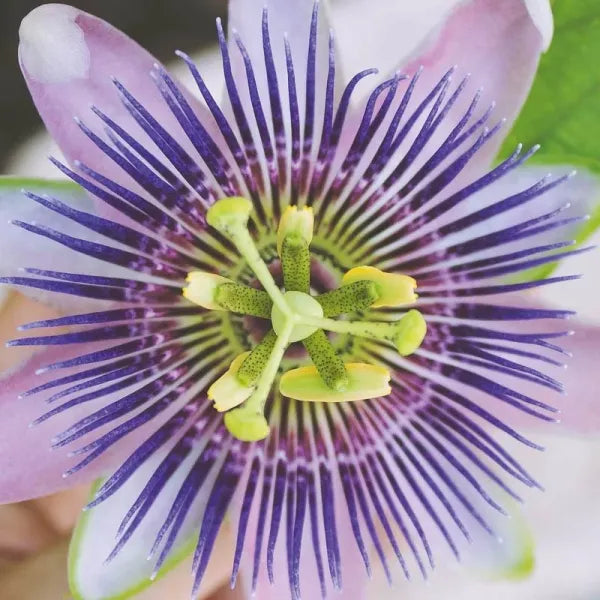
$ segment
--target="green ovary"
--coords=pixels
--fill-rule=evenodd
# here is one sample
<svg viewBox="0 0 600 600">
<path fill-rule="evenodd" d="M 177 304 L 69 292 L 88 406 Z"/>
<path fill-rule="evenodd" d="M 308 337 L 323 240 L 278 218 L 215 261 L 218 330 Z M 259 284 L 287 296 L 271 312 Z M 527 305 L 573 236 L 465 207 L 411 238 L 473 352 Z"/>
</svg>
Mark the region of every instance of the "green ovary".
<svg viewBox="0 0 600 600">
<path fill-rule="evenodd" d="M 317 296 L 310 295 L 311 256 L 309 247 L 312 240 L 313 214 L 310 208 L 289 207 L 282 216 L 277 234 L 277 248 L 281 263 L 285 292 L 279 288 L 256 246 L 247 226 L 253 206 L 245 198 L 226 198 L 215 203 L 207 212 L 207 222 L 232 242 L 263 289 L 252 288 L 212 273 L 190 272 L 182 295 L 209 310 L 224 311 L 269 320 L 272 327 L 253 349 L 236 357 L 231 366 L 209 389 L 208 395 L 218 411 L 225 411 L 224 422 L 231 435 L 243 441 L 257 441 L 269 435 L 269 426 L 264 414 L 265 405 L 279 372 L 281 362 L 290 343 L 302 342 L 313 365 L 290 370 L 281 377 L 280 390 L 283 396 L 303 401 L 346 402 L 382 396 L 391 393 L 389 372 L 384 366 L 353 362 L 346 364 L 327 336 L 326 331 L 353 337 L 367 338 L 393 345 L 403 357 L 419 349 L 426 333 L 426 324 L 421 312 L 411 309 L 394 322 L 361 320 L 357 321 L 333 319 L 344 314 L 361 312 L 372 308 L 406 306 L 416 300 L 416 282 L 408 276 L 386 273 L 372 267 L 360 266 L 349 270 L 343 278 L 341 287 Z"/>
</svg>

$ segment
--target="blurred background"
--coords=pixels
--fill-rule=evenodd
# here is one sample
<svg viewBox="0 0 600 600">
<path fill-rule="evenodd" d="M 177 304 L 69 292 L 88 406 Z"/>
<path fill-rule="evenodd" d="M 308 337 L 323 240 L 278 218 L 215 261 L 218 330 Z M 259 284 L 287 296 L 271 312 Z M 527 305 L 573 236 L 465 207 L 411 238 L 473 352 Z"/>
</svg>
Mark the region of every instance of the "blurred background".
<svg viewBox="0 0 600 600">
<path fill-rule="evenodd" d="M 370 600 L 386 600 L 399 597 L 409 600 L 467 600 L 483 598 L 490 600 L 598 600 L 600 596 L 600 572 L 597 567 L 597 558 L 600 554 L 600 518 L 597 499 L 600 492 L 600 442 L 539 436 L 538 441 L 549 448 L 547 452 L 534 455 L 524 452 L 524 460 L 549 491 L 529 495 L 523 513 L 536 542 L 535 565 L 530 576 L 520 581 L 479 577 L 455 564 L 441 564 L 429 585 L 417 580 L 408 585 L 402 583 L 390 591 L 385 585 L 381 574 L 377 573 L 371 588 Z M 226 16 L 227 0 L 71 0 L 72 5 L 97 15 L 123 30 L 165 63 L 171 62 L 178 47 L 191 54 L 209 50 L 215 41 L 215 17 Z M 17 58 L 18 30 L 21 19 L 40 2 L 33 0 L 1 0 L 0 9 L 0 173 L 54 174 L 53 170 L 44 167 L 48 141 L 42 132 L 41 124 L 19 70 Z M 68 596 L 39 591 L 24 595 L 22 585 L 24 571 L 11 571 L 13 579 L 3 579 L 3 566 L 48 546 L 51 533 L 7 559 L 3 553 L 6 534 L 14 529 L 16 538 L 23 535 L 22 522 L 36 528 L 37 536 L 49 522 L 60 538 L 67 534 L 87 492 L 79 490 L 68 496 L 60 496 L 13 507 L 1 507 L 0 516 L 0 571 L 0 600 L 61 600 Z M 458 0 L 373 0 L 375 7 L 405 2 L 407 14 L 420 13 L 431 28 Z M 31 572 L 43 582 L 50 572 L 62 579 L 58 587 L 66 585 L 60 554 L 54 563 L 51 557 Z M 174 600 L 187 597 L 188 581 L 184 577 L 181 596 L 169 588 L 156 589 L 153 599 Z M 225 587 L 219 588 L 227 575 L 217 568 L 214 588 L 220 591 L 211 600 L 232 598 Z M 366 31 L 361 44 L 353 44 L 349 51 L 360 52 L 377 32 Z M 353 0 L 333 0 L 334 9 L 352 4 Z M 418 39 L 398 40 L 400 48 L 411 47 Z M 206 53 L 208 69 L 217 63 Z M 398 55 L 386 58 L 395 62 L 402 56 Z M 415 36 L 425 30 L 415 27 Z M 32 521 L 32 515 L 40 516 L 38 521 Z M 30 541 L 36 535 L 29 530 Z"/>
</svg>

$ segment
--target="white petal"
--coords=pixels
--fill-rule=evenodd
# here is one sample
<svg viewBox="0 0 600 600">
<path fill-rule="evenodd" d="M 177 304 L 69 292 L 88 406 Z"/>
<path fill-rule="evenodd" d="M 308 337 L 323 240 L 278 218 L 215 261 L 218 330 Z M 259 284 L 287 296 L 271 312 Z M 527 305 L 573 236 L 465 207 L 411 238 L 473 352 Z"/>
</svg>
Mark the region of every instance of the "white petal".
<svg viewBox="0 0 600 600">
<path fill-rule="evenodd" d="M 600 522 L 597 518 L 597 499 L 600 492 L 600 464 L 597 458 L 600 447 L 599 441 L 581 440 L 548 436 L 538 440 L 548 448 L 545 452 L 536 454 L 524 448 L 519 451 L 517 458 L 529 463 L 547 489 L 546 493 L 536 492 L 526 499 L 523 512 L 535 540 L 535 568 L 527 579 L 516 581 L 474 577 L 473 569 L 463 568 L 454 562 L 441 562 L 429 582 L 423 582 L 415 578 L 410 584 L 410 600 L 437 600 L 444 598 L 467 600 L 556 600 L 596 598 L 598 587 L 597 557 Z M 396 590 L 390 590 L 380 578 L 369 587 L 369 598 L 380 600 L 394 600 L 401 598 L 406 589 L 400 582 Z"/>
<path fill-rule="evenodd" d="M 151 577 L 154 570 L 155 560 L 147 560 L 152 545 L 170 509 L 189 468 L 191 460 L 197 458 L 196 452 L 187 458 L 158 495 L 149 511 L 135 532 L 116 556 L 108 562 L 104 562 L 115 546 L 117 531 L 122 520 L 165 455 L 167 450 L 158 452 L 135 472 L 123 487 L 110 497 L 82 515 L 73 536 L 70 549 L 69 572 L 71 590 L 75 597 L 84 600 L 106 600 L 129 597 L 152 583 Z M 201 515 L 207 494 L 199 493 L 190 510 L 178 535 L 170 556 L 158 576 L 169 570 L 194 550 Z M 190 588 L 193 581 L 190 574 Z"/>
<path fill-rule="evenodd" d="M 400 2 L 396 0 L 339 0 L 332 2 L 331 13 L 332 21 L 341 56 L 341 61 L 347 73 L 351 75 L 363 69 L 375 67 L 384 72 L 392 72 L 403 59 L 411 54 L 423 40 L 446 16 L 461 0 L 420 0 L 416 2 Z M 360 32 L 360 43 L 357 43 L 357 32 Z"/>
<path fill-rule="evenodd" d="M 528 10 L 532 20 L 542 36 L 544 52 L 548 49 L 551 43 L 554 31 L 554 26 L 552 8 L 549 0 L 524 0 L 526 8 Z"/>
<path fill-rule="evenodd" d="M 13 220 L 19 220 L 30 224 L 37 223 L 68 234 L 92 241 L 102 237 L 44 207 L 25 196 L 23 189 L 41 196 L 46 195 L 59 200 L 78 210 L 95 213 L 94 202 L 80 187 L 70 182 L 36 179 L 6 177 L 0 179 L 0 223 L 2 223 L 2 235 L 0 235 L 0 276 L 26 276 L 20 269 L 27 268 L 35 268 L 98 275 L 107 274 L 118 276 L 119 268 L 68 249 L 53 241 L 26 231 L 10 222 Z M 26 288 L 18 288 L 24 293 L 62 311 L 74 311 L 92 307 L 91 301 L 64 294 L 59 294 Z M 9 289 L 3 284 L 0 289 Z"/>
</svg>

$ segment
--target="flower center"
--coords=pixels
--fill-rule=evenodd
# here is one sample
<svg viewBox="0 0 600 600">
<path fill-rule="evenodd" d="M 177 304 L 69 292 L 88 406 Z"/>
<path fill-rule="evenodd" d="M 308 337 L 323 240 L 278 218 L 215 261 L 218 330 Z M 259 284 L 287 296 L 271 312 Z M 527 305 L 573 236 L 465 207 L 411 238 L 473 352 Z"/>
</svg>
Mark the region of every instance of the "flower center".
<svg viewBox="0 0 600 600">
<path fill-rule="evenodd" d="M 277 250 L 281 260 L 285 292 L 281 291 L 257 249 L 248 228 L 252 203 L 243 197 L 230 197 L 216 202 L 207 213 L 207 222 L 233 243 L 262 286 L 263 290 L 245 286 L 213 273 L 193 272 L 189 274 L 183 293 L 187 299 L 209 310 L 228 311 L 270 320 L 271 328 L 253 349 L 236 357 L 228 370 L 207 391 L 217 410 L 225 412 L 225 424 L 232 436 L 245 441 L 256 441 L 268 436 L 269 426 L 264 415 L 265 404 L 277 377 L 280 364 L 289 345 L 301 341 L 314 365 L 290 370 L 281 376 L 278 389 L 286 397 L 302 401 L 343 402 L 384 396 L 390 393 L 390 374 L 386 368 L 365 363 L 344 363 L 329 340 L 326 331 L 377 340 L 392 344 L 401 355 L 406 356 L 418 349 L 426 332 L 426 324 L 420 312 L 410 309 L 395 322 L 351 321 L 333 319 L 343 314 L 359 312 L 372 307 L 395 307 L 409 305 L 416 300 L 414 279 L 403 275 L 386 273 L 372 267 L 364 266 L 353 268 L 344 275 L 341 287 L 316 296 L 310 294 L 310 247 L 313 229 L 313 217 L 311 208 L 288 207 L 281 218 L 277 234 Z"/>
<path fill-rule="evenodd" d="M 304 319 L 312 317 L 318 318 L 323 317 L 323 308 L 316 299 L 306 293 L 297 291 L 287 291 L 284 295 L 285 300 L 292 313 L 291 317 L 286 316 L 275 303 L 271 312 L 271 321 L 273 329 L 278 337 L 282 335 L 288 320 L 291 319 L 293 326 L 289 341 L 294 342 L 301 341 L 307 338 L 317 331 L 318 326 L 305 323 Z"/>
</svg>

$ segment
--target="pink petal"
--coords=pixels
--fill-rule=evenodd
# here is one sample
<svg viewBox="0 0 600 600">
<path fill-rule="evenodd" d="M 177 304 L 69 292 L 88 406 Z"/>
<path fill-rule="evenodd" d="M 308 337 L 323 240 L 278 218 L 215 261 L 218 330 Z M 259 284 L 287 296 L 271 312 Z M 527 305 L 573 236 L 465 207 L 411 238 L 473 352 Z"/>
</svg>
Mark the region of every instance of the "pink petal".
<svg viewBox="0 0 600 600">
<path fill-rule="evenodd" d="M 19 394 L 54 378 L 68 374 L 66 370 L 50 372 L 42 375 L 35 375 L 36 370 L 53 362 L 67 358 L 65 348 L 55 347 L 38 352 L 12 372 L 4 374 L 0 395 L 0 409 L 2 416 L 0 423 L 0 503 L 15 502 L 49 494 L 76 484 L 91 481 L 118 465 L 148 434 L 148 426 L 139 429 L 124 438 L 96 460 L 73 476 L 63 478 L 63 473 L 78 462 L 78 457 L 71 458 L 67 455 L 75 447 L 66 447 L 51 450 L 51 438 L 99 407 L 96 403 L 86 403 L 68 410 L 34 427 L 28 428 L 31 422 L 49 410 L 49 405 L 44 402 L 49 394 L 45 392 L 19 399 Z M 97 343 L 76 348 L 79 355 L 100 349 Z M 111 396 L 100 400 L 104 404 L 115 398 Z M 83 445 L 92 438 L 82 438 L 78 446 Z"/>
<path fill-rule="evenodd" d="M 537 68 L 540 55 L 547 43 L 547 25 L 540 24 L 537 10 L 530 13 L 524 0 L 509 0 L 499 3 L 492 0 L 471 0 L 459 5 L 450 15 L 445 22 L 401 67 L 403 72 L 412 74 L 422 65 L 425 69 L 419 84 L 422 89 L 430 89 L 446 70 L 456 63 L 461 77 L 472 72 L 472 81 L 454 110 L 464 112 L 476 88 L 483 87 L 483 94 L 480 106 L 486 107 L 493 101 L 497 103 L 496 119 L 507 118 L 503 131 L 508 132 L 527 95 Z M 488 165 L 496 154 L 502 140 L 501 133 L 485 145 L 469 168 L 465 169 L 462 176 L 467 179 L 483 165 Z M 440 131 L 438 141 L 442 140 L 446 132 Z M 546 36 L 541 35 L 540 28 L 546 30 Z M 532 13 L 538 18 L 535 22 L 532 17 Z"/>
<path fill-rule="evenodd" d="M 150 75 L 156 59 L 125 35 L 102 20 L 70 6 L 58 4 L 48 4 L 36 8 L 23 19 L 20 30 L 19 60 L 30 92 L 45 125 L 69 161 L 79 160 L 94 169 L 122 184 L 131 188 L 133 181 L 84 135 L 74 121 L 74 117 L 80 117 L 92 130 L 101 131 L 99 119 L 90 112 L 90 105 L 95 105 L 143 143 L 148 144 L 147 137 L 122 105 L 117 91 L 111 79 L 115 77 L 140 101 L 172 136 L 189 148 L 186 136 L 160 94 Z M 201 105 L 188 98 L 199 115 L 203 112 Z"/>
<path fill-rule="evenodd" d="M 376 66 L 383 70 L 390 71 L 397 66 L 399 60 L 412 54 L 416 46 L 422 42 L 458 5 L 463 4 L 462 0 L 424 0 L 400 3 L 395 0 L 347 0 L 334 3 L 331 8 L 332 18 L 342 54 L 342 62 L 350 73 L 366 68 Z M 545 51 L 552 38 L 553 28 L 551 7 L 548 0 L 523 0 L 543 38 Z M 356 45 L 356 31 L 361 31 L 361 43 Z M 368 13 L 368 21 L 364 18 Z"/>
<path fill-rule="evenodd" d="M 560 411 L 554 415 L 558 423 L 548 423 L 531 416 L 471 387 L 465 387 L 459 391 L 472 400 L 534 442 L 539 443 L 536 434 L 570 435 L 574 433 L 588 435 L 597 434 L 600 430 L 600 412 L 597 391 L 600 385 L 600 373 L 597 367 L 597 354 L 600 347 L 600 326 L 574 317 L 566 320 L 550 319 L 483 324 L 481 325 L 508 333 L 532 333 L 573 332 L 569 335 L 549 340 L 573 356 L 564 356 L 554 352 L 542 353 L 564 363 L 565 367 L 544 365 L 521 357 L 518 362 L 523 365 L 539 369 L 562 384 L 564 388 L 563 394 L 527 381 L 485 370 L 480 371 L 483 375 L 541 402 L 548 404 Z M 540 291 L 517 294 L 510 299 L 493 297 L 488 301 L 493 304 L 511 304 L 522 308 L 570 310 L 571 306 L 564 296 L 564 290 L 575 286 L 577 282 L 549 285 L 542 295 Z M 553 288 L 557 291 L 556 302 L 549 304 L 544 300 Z M 540 349 L 531 345 L 531 350 L 535 351 Z M 564 289 L 559 293 L 559 288 L 564 285 Z"/>
<path fill-rule="evenodd" d="M 600 326 L 573 319 L 566 322 L 566 327 L 573 331 L 573 335 L 564 339 L 561 345 L 564 349 L 572 353 L 572 358 L 568 359 L 566 371 L 558 377 L 565 387 L 566 394 L 554 403 L 560 410 L 560 424 L 557 432 L 564 434 L 572 433 L 589 434 L 598 434 L 600 430 L 600 404 L 597 391 L 600 385 L 600 374 L 598 370 L 598 350 L 600 346 Z"/>
<path fill-rule="evenodd" d="M 596 391 L 600 385 L 600 374 L 597 367 L 597 353 L 600 346 L 600 325 L 574 317 L 561 322 L 543 320 L 526 327 L 518 323 L 513 323 L 505 327 L 506 331 L 522 332 L 526 330 L 543 332 L 554 331 L 568 331 L 572 334 L 552 341 L 573 356 L 563 357 L 566 367 L 544 368 L 544 372 L 556 379 L 564 385 L 565 393 L 560 394 L 531 383 L 521 381 L 514 387 L 520 392 L 557 408 L 560 412 L 557 416 L 559 423 L 553 427 L 547 427 L 541 422 L 523 415 L 515 420 L 514 413 L 511 421 L 523 430 L 532 430 L 560 435 L 567 435 L 575 433 L 589 435 L 600 432 L 600 414 L 598 396 Z M 568 289 L 576 295 L 577 282 L 564 282 L 566 283 L 547 286 L 547 290 L 522 295 L 515 304 L 524 307 L 558 309 L 570 309 L 571 305 L 565 293 Z M 555 301 L 550 304 L 544 301 L 550 296 L 553 287 L 556 293 Z M 485 400 L 490 408 L 490 400 Z M 562 358 L 554 354 L 554 358 Z"/>
</svg>

